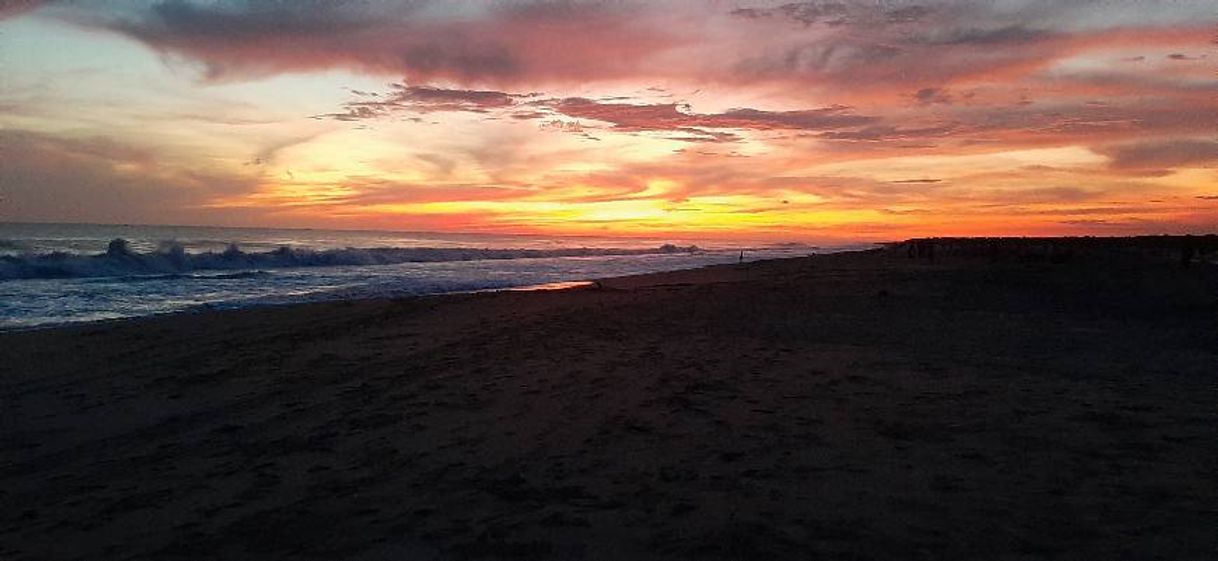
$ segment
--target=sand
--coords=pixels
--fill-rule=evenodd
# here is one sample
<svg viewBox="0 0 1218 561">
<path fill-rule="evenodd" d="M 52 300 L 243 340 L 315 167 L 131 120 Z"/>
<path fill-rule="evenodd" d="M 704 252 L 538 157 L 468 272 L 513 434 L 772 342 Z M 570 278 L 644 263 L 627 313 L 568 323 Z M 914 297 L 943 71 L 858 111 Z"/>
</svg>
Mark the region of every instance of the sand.
<svg viewBox="0 0 1218 561">
<path fill-rule="evenodd" d="M 1213 267 L 1073 255 L 1068 262 L 939 257 L 933 262 L 894 250 L 786 260 L 602 281 L 598 286 L 547 292 L 510 292 L 302 305 L 179 315 L 0 335 L 0 560 L 188 559 L 1209 559 L 1218 558 L 1218 279 Z"/>
</svg>

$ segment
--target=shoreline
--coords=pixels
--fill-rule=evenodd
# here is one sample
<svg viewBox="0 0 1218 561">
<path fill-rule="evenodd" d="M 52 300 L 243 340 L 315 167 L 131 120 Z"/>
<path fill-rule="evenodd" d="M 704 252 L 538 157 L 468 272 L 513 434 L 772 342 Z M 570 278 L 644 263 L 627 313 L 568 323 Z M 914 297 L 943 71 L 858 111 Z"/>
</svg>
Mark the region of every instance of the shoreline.
<svg viewBox="0 0 1218 561">
<path fill-rule="evenodd" d="M 1173 261 L 1078 255 L 1066 261 L 958 257 L 910 258 L 899 247 L 602 279 L 599 286 L 554 291 L 470 293 L 392 299 L 335 301 L 127 320 L 110 324 L 0 333 L 0 393 L 6 430 L 0 437 L 0 488 L 10 509 L 0 513 L 0 557 L 16 560 L 137 559 L 475 559 L 692 560 L 919 557 L 933 559 L 1203 558 L 1218 548 L 1218 460 L 1208 445 L 1218 437 L 1211 378 L 1218 362 L 1218 270 L 1207 266 L 1181 267 Z"/>
<path fill-rule="evenodd" d="M 199 304 L 183 309 L 149 314 L 145 315 L 39 324 L 28 326 L 6 327 L 0 326 L 0 334 L 32 332 L 38 331 L 112 326 L 124 323 L 181 316 L 189 317 L 203 314 L 239 312 L 244 310 L 341 303 L 349 302 L 353 303 L 439 297 L 453 295 L 504 292 L 522 292 L 564 290 L 580 288 L 593 285 L 597 280 L 588 281 L 560 281 L 548 283 L 507 287 L 397 296 L 378 296 L 337 298 L 283 302 L 274 302 L 227 306 L 212 304 Z"/>
<path fill-rule="evenodd" d="M 600 282 L 614 279 L 667 274 L 736 264 L 707 264 L 701 267 L 599 278 L 549 282 L 545 283 L 421 294 L 385 295 L 307 299 L 281 302 L 258 302 L 240 305 L 203 303 L 181 309 L 143 315 L 38 324 L 28 326 L 0 327 L 0 334 L 82 327 L 112 325 L 117 323 L 175 316 L 231 312 L 249 309 L 285 307 L 344 302 L 387 301 L 415 298 L 427 298 L 466 294 L 506 292 L 528 292 L 577 289 L 595 285 Z M 808 256 L 793 256 L 748 261 L 744 263 L 759 263 L 792 259 L 802 259 Z M 874 249 L 850 249 L 852 250 L 832 251 L 813 255 L 874 251 Z"/>
</svg>

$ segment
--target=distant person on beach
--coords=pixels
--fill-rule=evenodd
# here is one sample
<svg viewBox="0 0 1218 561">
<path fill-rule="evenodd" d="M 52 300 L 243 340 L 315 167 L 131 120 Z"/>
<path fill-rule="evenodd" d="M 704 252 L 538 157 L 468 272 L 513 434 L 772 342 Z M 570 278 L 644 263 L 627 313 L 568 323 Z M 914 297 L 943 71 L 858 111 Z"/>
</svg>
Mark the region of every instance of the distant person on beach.
<svg viewBox="0 0 1218 561">
<path fill-rule="evenodd" d="M 739 264 L 743 264 L 744 251 L 742 250 L 741 249 L 739 256 Z"/>
</svg>

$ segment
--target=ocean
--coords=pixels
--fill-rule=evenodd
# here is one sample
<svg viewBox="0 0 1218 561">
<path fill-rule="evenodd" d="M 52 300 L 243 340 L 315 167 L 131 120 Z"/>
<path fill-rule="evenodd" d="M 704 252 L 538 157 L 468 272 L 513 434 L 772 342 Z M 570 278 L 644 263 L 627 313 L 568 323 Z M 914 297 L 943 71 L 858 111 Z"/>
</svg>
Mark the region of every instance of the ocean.
<svg viewBox="0 0 1218 561">
<path fill-rule="evenodd" d="M 535 287 L 632 274 L 682 269 L 737 261 L 742 250 L 746 261 L 795 256 L 869 247 L 865 244 L 824 248 L 795 243 L 755 244 L 725 241 L 398 232 L 160 226 L 0 223 L 0 329 L 7 330 L 196 310 L 340 299 L 385 297 Z"/>
</svg>

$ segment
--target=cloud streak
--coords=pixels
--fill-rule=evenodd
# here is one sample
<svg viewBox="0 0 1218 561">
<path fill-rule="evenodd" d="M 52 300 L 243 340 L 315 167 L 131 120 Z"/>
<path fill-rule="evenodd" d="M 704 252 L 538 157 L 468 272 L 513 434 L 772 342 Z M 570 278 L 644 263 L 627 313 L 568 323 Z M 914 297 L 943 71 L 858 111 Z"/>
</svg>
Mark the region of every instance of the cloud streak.
<svg viewBox="0 0 1218 561">
<path fill-rule="evenodd" d="M 1173 139 L 1145 142 L 1139 142 L 1108 147 L 1102 151 L 1111 158 L 1111 167 L 1118 169 L 1157 169 L 1195 165 L 1211 166 L 1218 163 L 1218 141 L 1212 140 L 1180 139 Z"/>
</svg>

